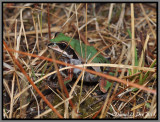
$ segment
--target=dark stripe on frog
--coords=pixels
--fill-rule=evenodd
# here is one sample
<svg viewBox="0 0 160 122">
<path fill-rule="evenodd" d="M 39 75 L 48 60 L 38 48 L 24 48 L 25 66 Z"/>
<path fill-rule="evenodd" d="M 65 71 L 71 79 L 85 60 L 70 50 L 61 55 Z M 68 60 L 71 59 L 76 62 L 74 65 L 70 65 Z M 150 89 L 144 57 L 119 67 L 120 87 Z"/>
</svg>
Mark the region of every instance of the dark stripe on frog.
<svg viewBox="0 0 160 122">
<path fill-rule="evenodd" d="M 66 54 L 73 55 L 73 59 L 78 59 L 78 57 L 74 50 L 69 46 L 71 45 L 68 45 L 64 42 L 60 42 L 62 43 L 56 43 L 59 47 L 60 49 L 66 51 L 68 53 Z M 66 47 L 67 47 L 67 48 L 66 49 Z"/>
</svg>

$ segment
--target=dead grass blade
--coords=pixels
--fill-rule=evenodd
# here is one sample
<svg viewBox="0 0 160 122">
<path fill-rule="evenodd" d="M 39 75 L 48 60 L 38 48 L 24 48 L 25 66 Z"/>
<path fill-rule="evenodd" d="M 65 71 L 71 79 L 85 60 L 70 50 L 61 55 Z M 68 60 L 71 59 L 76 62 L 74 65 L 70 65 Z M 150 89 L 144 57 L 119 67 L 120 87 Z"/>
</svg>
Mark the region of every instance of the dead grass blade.
<svg viewBox="0 0 160 122">
<path fill-rule="evenodd" d="M 131 30 L 132 34 L 132 38 L 131 36 L 132 40 L 132 45 L 131 49 L 132 55 L 132 66 L 135 66 L 135 31 L 134 27 L 135 29 L 134 24 L 134 5 L 135 4 L 131 3 L 131 26 L 132 32 Z M 132 70 L 132 74 L 134 74 L 134 70 Z"/>
</svg>

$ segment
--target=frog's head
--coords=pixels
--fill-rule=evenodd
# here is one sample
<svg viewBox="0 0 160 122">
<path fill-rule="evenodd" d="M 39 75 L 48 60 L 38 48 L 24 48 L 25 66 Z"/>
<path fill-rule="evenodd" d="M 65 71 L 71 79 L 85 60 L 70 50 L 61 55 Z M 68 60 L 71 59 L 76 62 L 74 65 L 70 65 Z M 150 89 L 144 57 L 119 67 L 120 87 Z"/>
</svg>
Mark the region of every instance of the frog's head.
<svg viewBox="0 0 160 122">
<path fill-rule="evenodd" d="M 72 58 L 73 58 L 73 55 L 69 55 L 68 52 L 67 52 L 60 48 L 61 47 L 63 47 L 58 45 L 59 44 L 53 43 L 49 43 L 48 46 L 48 48 L 52 49 L 55 53 L 62 54 L 63 57 Z"/>
<path fill-rule="evenodd" d="M 71 45 L 69 45 L 64 41 L 59 42 L 57 41 L 50 41 L 52 42 L 48 44 L 48 46 L 49 48 L 54 50 L 56 54 L 57 53 L 62 54 L 63 57 L 66 57 L 70 59 L 78 59 L 77 55 L 76 54 L 72 48 L 69 46 Z"/>
</svg>

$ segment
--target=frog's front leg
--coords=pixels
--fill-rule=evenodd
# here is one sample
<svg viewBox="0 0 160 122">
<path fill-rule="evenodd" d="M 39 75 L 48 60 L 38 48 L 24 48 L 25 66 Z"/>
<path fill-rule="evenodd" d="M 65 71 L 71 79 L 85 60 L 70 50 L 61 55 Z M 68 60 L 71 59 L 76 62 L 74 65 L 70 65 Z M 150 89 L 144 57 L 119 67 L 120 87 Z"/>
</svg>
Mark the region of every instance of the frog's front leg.
<svg viewBox="0 0 160 122">
<path fill-rule="evenodd" d="M 64 81 L 64 85 L 65 84 L 72 81 L 73 77 L 73 74 L 77 75 L 79 71 L 80 73 L 81 71 L 81 70 L 74 68 L 75 69 L 72 68 L 70 69 L 68 69 L 65 75 L 65 77 L 63 81 Z M 63 61 L 67 63 L 74 64 L 74 65 L 81 64 L 81 61 L 77 59 L 67 59 L 69 60 L 64 59 Z M 61 74 L 63 73 L 62 71 Z M 64 76 L 64 75 L 63 74 L 63 76 Z"/>
<path fill-rule="evenodd" d="M 65 84 L 72 81 L 73 75 L 73 69 L 72 68 L 67 70 L 68 72 L 67 71 L 68 77 L 64 78 L 64 84 Z"/>
</svg>

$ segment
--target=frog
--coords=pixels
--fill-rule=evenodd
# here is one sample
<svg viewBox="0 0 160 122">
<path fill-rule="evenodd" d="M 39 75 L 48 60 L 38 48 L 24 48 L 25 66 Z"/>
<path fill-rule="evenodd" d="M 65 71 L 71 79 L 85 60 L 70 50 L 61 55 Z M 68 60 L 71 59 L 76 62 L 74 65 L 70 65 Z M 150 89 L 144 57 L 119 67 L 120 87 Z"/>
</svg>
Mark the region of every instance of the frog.
<svg viewBox="0 0 160 122">
<path fill-rule="evenodd" d="M 71 37 L 67 36 L 64 34 L 60 32 L 56 32 L 58 33 L 55 33 L 55 38 L 51 39 L 49 44 L 48 45 L 48 46 L 51 50 L 52 48 L 54 52 L 60 56 L 57 57 L 61 57 L 58 60 L 75 65 L 83 64 L 86 63 L 98 52 L 94 46 L 85 45 L 84 43 L 76 39 L 72 39 Z M 85 72 L 83 80 L 85 82 L 91 82 L 89 83 L 95 82 L 99 82 L 100 78 L 100 77 L 87 72 Z M 109 63 L 109 61 L 100 53 L 90 62 L 93 63 Z M 108 72 L 108 70 L 104 70 L 104 68 L 102 67 L 97 67 L 91 66 L 93 67 L 86 67 L 89 69 L 93 70 L 97 72 Z M 73 78 L 77 78 L 81 72 L 81 70 L 79 69 L 74 68 L 72 72 L 73 72 Z M 63 77 L 67 77 L 68 76 L 67 73 L 61 72 L 61 73 Z M 110 84 L 111 86 L 110 82 L 106 81 L 108 82 L 108 88 Z M 58 67 L 60 68 L 64 67 L 62 66 Z M 70 82 L 72 79 L 71 77 Z"/>
</svg>

